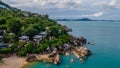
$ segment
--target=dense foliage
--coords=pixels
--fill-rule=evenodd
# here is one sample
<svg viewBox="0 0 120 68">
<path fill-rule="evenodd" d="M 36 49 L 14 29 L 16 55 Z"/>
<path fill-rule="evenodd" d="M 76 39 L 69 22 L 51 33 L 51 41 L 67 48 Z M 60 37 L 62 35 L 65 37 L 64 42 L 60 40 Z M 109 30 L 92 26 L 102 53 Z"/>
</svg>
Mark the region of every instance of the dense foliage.
<svg viewBox="0 0 120 68">
<path fill-rule="evenodd" d="M 70 39 L 70 37 L 64 29 L 62 25 L 59 24 L 53 20 L 48 18 L 48 15 L 42 15 L 35 13 L 26 12 L 18 11 L 13 11 L 4 9 L 0 9 L 0 30 L 5 30 L 5 33 L 3 33 L 3 41 L 4 43 L 8 43 L 12 45 L 11 46 L 10 48 L 6 48 L 0 49 L 0 53 L 9 53 L 13 52 L 17 53 L 18 56 L 24 56 L 29 53 L 29 54 L 34 53 L 39 53 L 45 51 L 48 46 L 53 47 L 60 46 L 69 41 Z M 36 44 L 33 42 L 23 42 L 19 41 L 18 37 L 23 36 L 21 35 L 25 35 L 29 36 L 31 41 L 33 40 L 33 36 L 38 34 L 40 34 L 38 33 L 42 31 L 46 31 L 48 35 L 52 37 L 51 41 L 49 38 L 47 38 L 43 39 L 41 43 L 40 44 Z M 46 29 L 47 26 L 50 29 Z M 10 34 L 11 33 L 13 34 Z"/>
</svg>

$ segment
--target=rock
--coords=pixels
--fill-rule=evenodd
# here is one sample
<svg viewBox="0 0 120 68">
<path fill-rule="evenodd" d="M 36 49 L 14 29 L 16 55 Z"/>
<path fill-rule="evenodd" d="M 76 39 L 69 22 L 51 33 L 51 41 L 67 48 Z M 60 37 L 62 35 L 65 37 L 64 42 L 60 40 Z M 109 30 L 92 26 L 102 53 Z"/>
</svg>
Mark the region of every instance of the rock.
<svg viewBox="0 0 120 68">
<path fill-rule="evenodd" d="M 38 60 L 35 55 L 33 55 L 28 57 L 27 57 L 26 61 L 29 62 L 38 61 Z"/>
<path fill-rule="evenodd" d="M 73 50 L 73 53 L 77 58 L 89 56 L 91 53 L 87 48 L 87 47 L 82 46 L 78 48 L 75 48 L 74 52 Z"/>
<path fill-rule="evenodd" d="M 54 62 L 54 64 L 59 64 L 60 62 L 60 55 L 58 53 L 55 57 Z"/>
<path fill-rule="evenodd" d="M 72 64 L 74 61 L 74 59 L 71 59 Z"/>
<path fill-rule="evenodd" d="M 65 52 L 65 55 L 68 56 L 71 54 L 69 52 Z"/>
<path fill-rule="evenodd" d="M 90 45 L 95 45 L 95 43 L 89 42 L 87 43 Z"/>
<path fill-rule="evenodd" d="M 81 62 L 85 62 L 84 61 L 81 57 L 80 60 Z"/>
</svg>

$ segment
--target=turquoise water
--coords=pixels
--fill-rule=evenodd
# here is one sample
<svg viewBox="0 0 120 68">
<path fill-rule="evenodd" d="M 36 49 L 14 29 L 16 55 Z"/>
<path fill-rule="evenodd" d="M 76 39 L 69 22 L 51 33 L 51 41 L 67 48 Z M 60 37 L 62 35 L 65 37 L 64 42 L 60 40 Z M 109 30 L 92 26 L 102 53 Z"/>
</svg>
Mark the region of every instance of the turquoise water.
<svg viewBox="0 0 120 68">
<path fill-rule="evenodd" d="M 73 29 L 72 34 L 76 36 L 77 37 L 79 37 L 81 35 L 85 37 L 88 41 L 93 42 L 96 44 L 94 45 L 86 45 L 93 53 L 94 54 L 89 57 L 88 57 L 84 63 L 81 63 L 74 55 L 66 56 L 63 55 L 62 58 L 62 63 L 60 65 L 56 65 L 48 63 L 47 64 L 45 63 L 39 62 L 41 63 L 36 63 L 32 65 L 28 66 L 28 68 L 117 68 L 115 67 L 120 68 L 120 22 L 97 21 L 59 21 L 60 24 L 66 25 L 71 28 Z M 70 62 L 70 60 L 71 58 L 75 58 L 75 62 L 73 63 Z"/>
</svg>

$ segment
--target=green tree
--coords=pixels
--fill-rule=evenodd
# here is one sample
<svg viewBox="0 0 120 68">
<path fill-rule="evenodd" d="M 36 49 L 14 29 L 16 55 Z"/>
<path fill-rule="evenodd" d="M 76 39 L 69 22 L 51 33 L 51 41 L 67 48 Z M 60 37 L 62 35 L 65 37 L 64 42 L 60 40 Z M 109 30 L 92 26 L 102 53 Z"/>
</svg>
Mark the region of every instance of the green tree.
<svg viewBox="0 0 120 68">
<path fill-rule="evenodd" d="M 26 54 L 25 50 L 22 50 L 18 52 L 17 55 L 20 56 L 25 56 Z"/>
<path fill-rule="evenodd" d="M 24 32 L 24 34 L 30 37 L 30 41 L 31 40 L 33 39 L 31 38 L 39 32 L 35 29 L 31 27 L 28 27 Z"/>
<path fill-rule="evenodd" d="M 25 49 L 26 52 L 28 53 L 32 53 L 35 48 L 35 45 L 32 43 L 28 43 L 24 46 L 26 46 Z"/>
<path fill-rule="evenodd" d="M 57 37 L 59 32 L 58 33 L 59 29 L 55 26 L 51 26 L 49 30 L 50 32 L 51 30 L 51 34 L 56 37 Z"/>
<path fill-rule="evenodd" d="M 0 19 L 0 25 L 2 25 L 6 23 L 6 19 L 2 17 Z"/>
<path fill-rule="evenodd" d="M 17 39 L 15 34 L 4 34 L 3 37 L 3 41 L 6 43 L 12 43 L 17 42 Z"/>
<path fill-rule="evenodd" d="M 37 33 L 40 33 L 38 32 L 42 31 L 43 28 L 42 27 L 40 24 L 31 24 L 28 26 L 32 27 L 32 28 L 37 30 Z"/>
<path fill-rule="evenodd" d="M 12 53 L 14 53 L 16 48 L 18 47 L 18 43 L 12 43 L 10 49 L 11 47 Z"/>
<path fill-rule="evenodd" d="M 8 30 L 16 34 L 17 36 L 18 34 L 21 30 L 22 25 L 20 20 L 16 18 L 11 18 L 13 19 L 8 20 L 7 25 Z"/>
<path fill-rule="evenodd" d="M 45 51 L 45 49 L 49 46 L 46 44 L 40 44 L 39 46 L 38 44 L 37 51 L 38 53 L 44 51 Z"/>
</svg>

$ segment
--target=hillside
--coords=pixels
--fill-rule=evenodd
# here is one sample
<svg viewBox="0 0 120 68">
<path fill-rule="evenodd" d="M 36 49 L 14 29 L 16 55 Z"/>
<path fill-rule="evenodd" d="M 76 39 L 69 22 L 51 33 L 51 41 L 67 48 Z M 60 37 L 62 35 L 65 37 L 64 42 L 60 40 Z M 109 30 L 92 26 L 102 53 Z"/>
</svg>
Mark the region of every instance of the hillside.
<svg viewBox="0 0 120 68">
<path fill-rule="evenodd" d="M 63 26 L 59 24 L 55 21 L 49 18 L 48 15 L 43 15 L 41 14 L 28 12 L 19 10 L 16 8 L 14 8 L 6 4 L 1 1 L 0 2 L 0 34 L 0 53 L 5 54 L 13 53 L 17 53 L 18 56 L 25 56 L 28 52 L 29 54 L 34 53 L 39 53 L 45 51 L 46 51 L 47 47 L 54 47 L 62 45 L 70 40 L 70 36 L 67 33 L 67 32 Z M 3 45 L 6 45 L 5 48 L 3 48 Z M 1 44 L 2 41 L 2 46 Z M 7 49 L 6 47 L 7 45 Z"/>
</svg>

